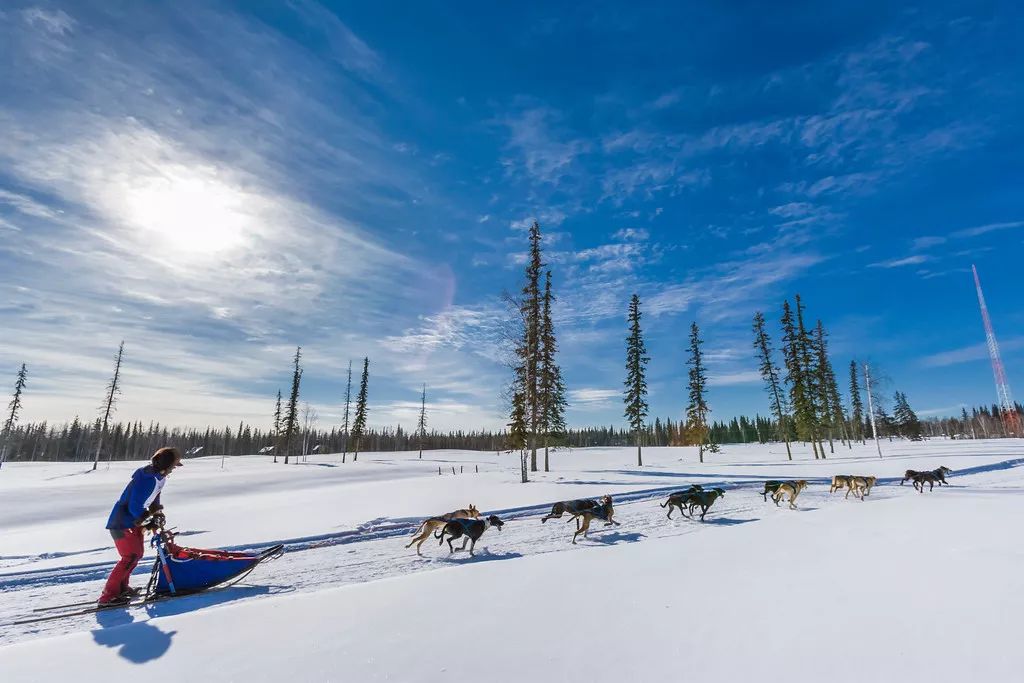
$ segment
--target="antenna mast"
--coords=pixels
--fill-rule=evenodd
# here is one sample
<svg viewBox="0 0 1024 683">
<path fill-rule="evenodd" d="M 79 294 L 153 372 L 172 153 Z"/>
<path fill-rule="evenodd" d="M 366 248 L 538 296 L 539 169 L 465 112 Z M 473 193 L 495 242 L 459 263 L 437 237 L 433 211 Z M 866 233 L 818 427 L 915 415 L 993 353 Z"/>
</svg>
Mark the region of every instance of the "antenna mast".
<svg viewBox="0 0 1024 683">
<path fill-rule="evenodd" d="M 1014 404 L 999 351 L 998 345 L 985 301 L 976 268 L 972 263 L 972 269 L 978 297 L 980 309 L 986 334 L 986 340 L 991 360 L 997 393 L 1000 405 L 1000 412 L 1007 436 L 1021 436 L 1021 421 Z"/>
</svg>

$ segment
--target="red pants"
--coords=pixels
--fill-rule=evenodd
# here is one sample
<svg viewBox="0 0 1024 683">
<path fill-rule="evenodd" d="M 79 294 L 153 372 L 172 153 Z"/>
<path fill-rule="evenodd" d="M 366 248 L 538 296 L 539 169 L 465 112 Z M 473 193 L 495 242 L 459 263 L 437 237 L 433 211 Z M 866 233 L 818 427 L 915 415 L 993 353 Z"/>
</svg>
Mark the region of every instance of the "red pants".
<svg viewBox="0 0 1024 683">
<path fill-rule="evenodd" d="M 142 528 L 137 527 L 121 531 L 112 531 L 112 535 L 122 534 L 120 538 L 115 537 L 115 546 L 120 555 L 120 559 L 113 569 L 107 580 L 99 602 L 104 603 L 115 599 L 128 589 L 130 577 L 144 554 L 144 533 Z"/>
</svg>

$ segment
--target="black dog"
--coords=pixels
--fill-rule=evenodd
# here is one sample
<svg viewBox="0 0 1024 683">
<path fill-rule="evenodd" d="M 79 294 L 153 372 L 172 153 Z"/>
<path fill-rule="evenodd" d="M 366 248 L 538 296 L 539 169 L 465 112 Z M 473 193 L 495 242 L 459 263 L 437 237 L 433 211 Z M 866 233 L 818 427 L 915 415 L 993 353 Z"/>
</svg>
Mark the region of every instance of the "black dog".
<svg viewBox="0 0 1024 683">
<path fill-rule="evenodd" d="M 493 526 L 501 531 L 504 523 L 495 514 L 484 519 L 454 519 L 446 523 L 444 527 L 435 537 L 440 539 L 439 545 L 444 543 L 444 535 L 449 535 L 448 542 L 451 554 L 455 552 L 452 541 L 460 537 L 466 537 L 460 550 L 464 550 L 467 543 L 471 542 L 469 555 L 474 556 L 475 544 L 483 534 L 486 529 Z"/>
<path fill-rule="evenodd" d="M 763 497 L 765 502 L 767 501 L 767 495 L 771 494 L 775 494 L 781 485 L 786 482 L 779 480 L 767 480 L 764 485 Z"/>
<path fill-rule="evenodd" d="M 560 518 L 567 513 L 575 517 L 587 511 L 598 507 L 599 503 L 595 500 L 591 499 L 578 499 L 569 501 L 561 501 L 554 504 L 550 513 L 541 519 L 542 523 L 553 518 Z"/>
</svg>

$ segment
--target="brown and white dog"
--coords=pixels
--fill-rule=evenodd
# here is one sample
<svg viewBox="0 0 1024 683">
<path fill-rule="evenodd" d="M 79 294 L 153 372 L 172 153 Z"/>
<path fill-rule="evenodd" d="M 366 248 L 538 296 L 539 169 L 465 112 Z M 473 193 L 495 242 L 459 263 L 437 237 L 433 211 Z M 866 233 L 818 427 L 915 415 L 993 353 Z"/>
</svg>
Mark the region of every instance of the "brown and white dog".
<svg viewBox="0 0 1024 683">
<path fill-rule="evenodd" d="M 848 498 L 851 492 L 863 501 L 866 496 L 870 494 L 871 489 L 875 485 L 877 478 L 873 476 L 853 476 L 848 478 L 847 484 L 848 488 L 845 498 Z"/>
<path fill-rule="evenodd" d="M 834 475 L 831 482 L 830 493 L 831 494 L 843 488 L 848 488 L 853 477 L 852 475 Z"/>
<path fill-rule="evenodd" d="M 796 509 L 795 500 L 808 484 L 807 480 L 797 480 L 795 481 L 787 481 L 780 484 L 777 490 L 772 494 L 773 500 L 777 506 L 787 493 L 789 496 L 789 505 L 790 509 Z"/>
<path fill-rule="evenodd" d="M 451 553 L 455 552 L 452 541 L 461 537 L 465 537 L 464 543 L 459 550 L 465 550 L 467 543 L 471 543 L 469 548 L 470 556 L 474 556 L 475 544 L 487 529 L 493 526 L 501 532 L 504 522 L 494 514 L 484 519 L 473 519 L 457 518 L 447 522 L 439 533 L 435 534 L 435 538 L 440 538 L 439 545 L 444 543 L 446 533 L 449 537 L 447 542 Z"/>
<path fill-rule="evenodd" d="M 604 521 L 606 526 L 615 525 L 619 527 L 620 523 L 613 521 L 614 511 L 611 495 L 606 495 L 601 498 L 600 505 L 580 512 L 573 517 L 577 520 L 577 529 L 573 537 L 572 543 L 576 545 L 576 538 L 582 533 L 586 539 L 590 524 L 593 519 L 600 519 Z"/>
<path fill-rule="evenodd" d="M 429 518 L 422 523 L 414 535 L 413 539 L 406 545 L 406 549 L 416 543 L 416 548 L 417 554 L 421 554 L 420 548 L 425 540 L 429 538 L 432 532 L 445 526 L 446 523 L 454 519 L 474 519 L 480 517 L 480 512 L 472 503 L 468 508 L 456 510 L 445 514 Z"/>
</svg>

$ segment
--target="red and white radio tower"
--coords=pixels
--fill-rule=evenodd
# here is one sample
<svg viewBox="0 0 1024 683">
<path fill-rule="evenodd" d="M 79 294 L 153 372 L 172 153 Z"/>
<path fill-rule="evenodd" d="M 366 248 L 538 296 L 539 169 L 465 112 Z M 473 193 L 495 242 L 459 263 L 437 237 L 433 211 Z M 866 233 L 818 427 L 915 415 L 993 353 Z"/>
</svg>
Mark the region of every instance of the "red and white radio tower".
<svg viewBox="0 0 1024 683">
<path fill-rule="evenodd" d="M 1020 417 L 1016 410 L 1000 355 L 998 346 L 985 301 L 976 268 L 972 264 L 972 269 L 976 286 L 979 303 L 985 329 L 988 349 L 990 354 L 996 387 L 999 398 L 1001 415 L 1008 435 L 1020 436 L 1022 434 Z"/>
</svg>

